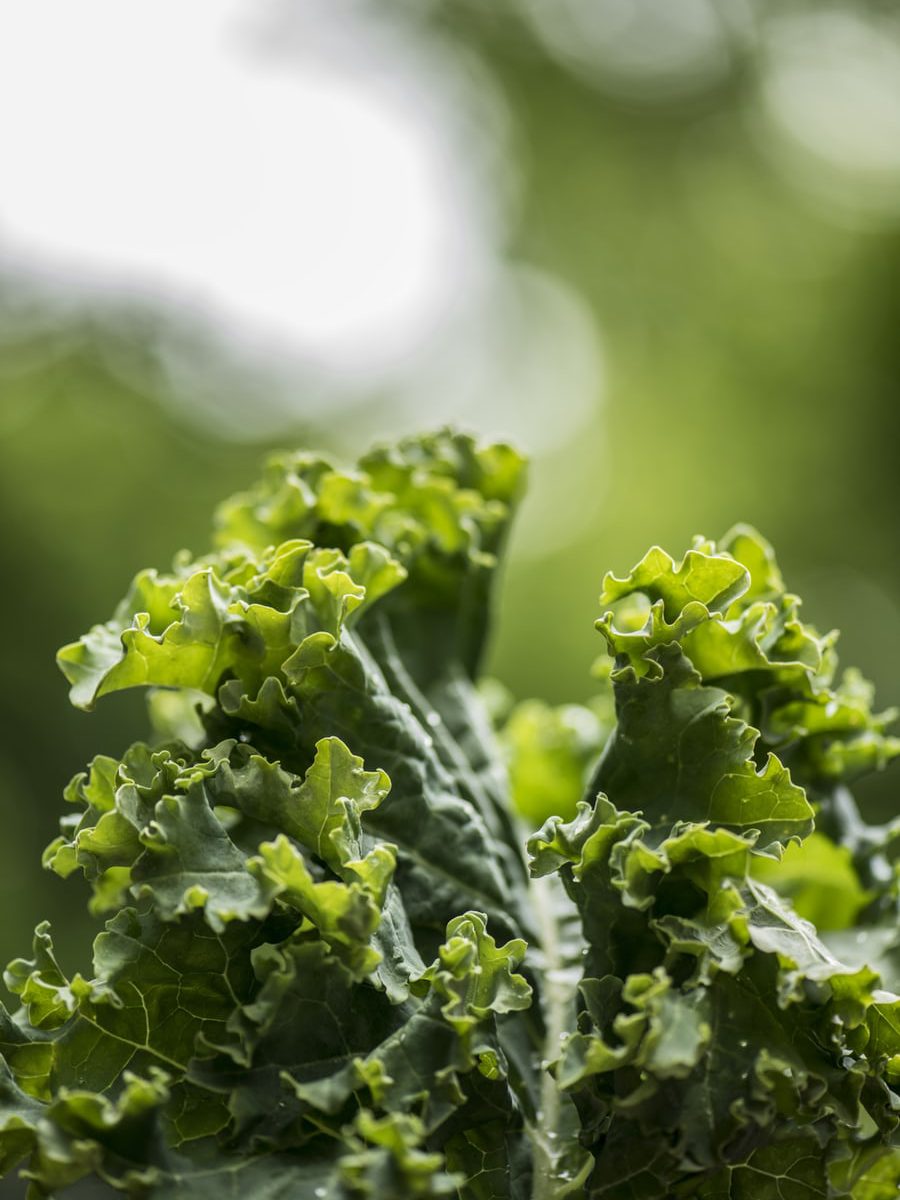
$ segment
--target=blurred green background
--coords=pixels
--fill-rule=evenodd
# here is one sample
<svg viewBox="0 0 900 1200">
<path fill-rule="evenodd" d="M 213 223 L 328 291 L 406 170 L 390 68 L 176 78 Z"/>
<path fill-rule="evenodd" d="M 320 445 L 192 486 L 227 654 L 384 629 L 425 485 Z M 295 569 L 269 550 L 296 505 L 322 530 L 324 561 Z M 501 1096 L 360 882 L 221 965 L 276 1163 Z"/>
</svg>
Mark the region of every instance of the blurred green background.
<svg viewBox="0 0 900 1200">
<path fill-rule="evenodd" d="M 271 148 L 274 164 L 289 158 L 300 193 L 314 173 L 323 207 L 275 230 L 284 255 L 239 221 L 213 249 L 217 269 L 249 239 L 254 272 L 227 277 L 241 301 L 255 280 L 307 279 L 309 295 L 285 288 L 284 311 L 307 300 L 315 320 L 242 330 L 242 306 L 217 322 L 219 273 L 192 297 L 153 275 L 154 254 L 165 257 L 152 198 L 132 213 L 132 240 L 151 245 L 135 278 L 113 272 L 98 288 L 89 253 L 72 255 L 80 227 L 39 243 L 98 161 L 116 165 L 121 143 L 89 123 L 76 131 L 87 147 L 37 226 L 34 203 L 0 204 L 0 459 L 3 667 L 0 773 L 0 956 L 25 951 L 36 919 L 51 917 L 66 965 L 86 965 L 85 893 L 40 871 L 39 852 L 55 833 L 64 783 L 96 752 L 115 753 L 142 732 L 141 697 L 113 696 L 90 715 L 70 710 L 53 652 L 109 613 L 139 567 L 165 566 L 179 547 L 204 550 L 214 502 L 251 480 L 269 447 L 300 444 L 353 456 L 375 439 L 450 421 L 520 442 L 532 457 L 531 486 L 512 539 L 489 668 L 518 695 L 574 700 L 590 694 L 589 664 L 601 648 L 592 627 L 602 572 L 626 570 L 653 541 L 680 556 L 694 533 L 721 534 L 737 519 L 753 522 L 775 543 L 785 575 L 817 625 L 842 628 L 842 656 L 875 680 L 882 704 L 900 701 L 900 559 L 897 552 L 900 320 L 900 33 L 891 7 L 650 0 L 515 0 L 318 6 L 301 21 L 291 5 L 273 5 L 262 27 L 243 28 L 235 3 L 236 46 L 253 45 L 255 69 L 297 83 L 324 77 L 383 98 L 433 171 L 417 202 L 439 204 L 445 258 L 431 256 L 430 321 L 417 325 L 418 299 L 398 308 L 390 355 L 380 322 L 416 215 L 393 161 L 375 158 L 354 176 L 355 135 L 314 100 L 297 130 L 319 129 L 318 158 L 288 137 Z M 168 176 L 146 145 L 148 161 L 175 214 L 205 193 L 203 142 L 188 176 Z M 38 42 L 0 13 L 6 49 L 27 64 Z M 375 297 L 356 323 L 343 320 L 356 293 L 352 263 Z M 892 811 L 892 787 L 886 777 L 868 787 L 871 812 Z M 22 171 L 50 169 L 53 151 L 34 143 Z M 180 18 L 164 5 L 156 11 L 160 39 Z M 384 220 L 369 225 L 372 195 Z M 16 118 L 28 139 L 28 106 Z M 466 262 L 458 278 L 441 265 Z M 183 236 L 201 240 L 204 221 Z"/>
</svg>

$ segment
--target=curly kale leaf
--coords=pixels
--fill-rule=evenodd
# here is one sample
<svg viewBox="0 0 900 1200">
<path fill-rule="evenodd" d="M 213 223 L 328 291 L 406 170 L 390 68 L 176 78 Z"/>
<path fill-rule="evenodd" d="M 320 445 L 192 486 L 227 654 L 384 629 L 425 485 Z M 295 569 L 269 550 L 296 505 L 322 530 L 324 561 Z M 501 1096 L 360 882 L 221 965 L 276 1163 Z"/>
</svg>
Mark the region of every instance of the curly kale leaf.
<svg viewBox="0 0 900 1200">
<path fill-rule="evenodd" d="M 123 688 L 146 687 L 151 728 L 119 757 L 99 755 L 65 792 L 70 807 L 43 862 L 62 877 L 85 876 L 93 914 L 105 919 L 88 973 L 67 975 L 42 924 L 29 957 L 11 962 L 4 977 L 14 1004 L 0 1010 L 0 1172 L 19 1170 L 36 1200 L 84 1182 L 146 1200 L 226 1196 L 489 1200 L 749 1200 L 889 1200 L 900 1181 L 900 996 L 896 825 L 867 826 L 849 790 L 860 773 L 887 765 L 900 748 L 858 674 L 837 675 L 835 640 L 803 623 L 767 542 L 741 526 L 716 545 L 699 538 L 680 562 L 656 547 L 624 578 L 605 577 L 599 626 L 611 657 L 593 701 L 554 709 L 533 700 L 514 707 L 494 734 L 480 676 L 495 571 L 523 474 L 516 452 L 444 431 L 366 455 L 350 470 L 303 452 L 272 457 L 259 484 L 221 505 L 211 554 L 177 557 L 171 573 L 140 572 L 112 618 L 58 655 L 75 704 L 86 709 Z M 529 839 L 530 879 L 520 818 L 545 825 Z"/>
<path fill-rule="evenodd" d="M 796 598 L 786 593 L 770 550 L 755 533 L 741 528 L 719 548 L 699 540 L 681 563 L 654 549 L 626 579 L 606 578 L 603 602 L 632 604 L 624 614 L 608 612 L 598 623 L 614 658 L 613 682 L 617 719 L 585 798 L 570 822 L 553 816 L 529 842 L 534 875 L 559 874 L 580 916 L 585 946 L 577 1028 L 564 1037 L 554 1069 L 560 1088 L 574 1098 L 594 1165 L 585 1194 L 617 1200 L 666 1196 L 864 1196 L 870 1179 L 895 1179 L 900 1000 L 863 961 L 842 962 L 775 887 L 786 882 L 784 846 L 797 846 L 812 829 L 816 806 L 828 811 L 835 763 L 842 782 L 865 737 L 867 767 L 879 767 L 896 752 L 882 716 L 872 716 L 865 695 L 851 728 L 834 677 L 833 643 L 798 622 Z M 835 846 L 820 834 L 815 853 L 843 853 L 847 870 L 860 848 Z M 819 719 L 792 723 L 784 717 L 802 703 Z M 865 1171 L 849 1166 L 865 1152 Z"/>
</svg>

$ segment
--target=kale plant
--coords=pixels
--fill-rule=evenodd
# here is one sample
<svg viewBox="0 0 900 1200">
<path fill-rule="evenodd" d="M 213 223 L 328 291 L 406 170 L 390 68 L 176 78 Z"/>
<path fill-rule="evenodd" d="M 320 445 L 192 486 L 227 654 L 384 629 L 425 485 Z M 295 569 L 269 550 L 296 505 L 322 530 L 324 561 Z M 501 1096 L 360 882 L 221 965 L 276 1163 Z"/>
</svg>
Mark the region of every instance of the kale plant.
<svg viewBox="0 0 900 1200">
<path fill-rule="evenodd" d="M 679 563 L 656 547 L 624 578 L 604 578 L 598 627 L 609 653 L 591 705 L 507 707 L 497 685 L 479 680 L 498 554 L 522 483 L 522 461 L 512 449 L 443 432 L 370 453 L 349 471 L 305 452 L 273 457 L 259 483 L 219 508 L 211 554 L 176 558 L 172 573 L 140 572 L 114 616 L 58 655 L 77 707 L 124 688 L 148 688 L 149 734 L 117 759 L 99 755 L 65 792 L 71 809 L 44 858 L 49 870 L 89 880 L 91 910 L 105 921 L 88 975 L 63 973 L 46 924 L 37 927 L 32 958 L 13 961 L 4 978 L 17 1003 L 0 1011 L 0 1170 L 22 1172 L 32 1198 L 55 1196 L 73 1185 L 135 1197 L 525 1200 L 896 1198 L 900 1183 L 900 947 L 896 864 L 900 827 L 864 824 L 849 786 L 900 752 L 860 675 L 836 670 L 835 639 L 804 624 L 765 540 L 741 526 L 716 544 L 698 538 Z"/>
</svg>

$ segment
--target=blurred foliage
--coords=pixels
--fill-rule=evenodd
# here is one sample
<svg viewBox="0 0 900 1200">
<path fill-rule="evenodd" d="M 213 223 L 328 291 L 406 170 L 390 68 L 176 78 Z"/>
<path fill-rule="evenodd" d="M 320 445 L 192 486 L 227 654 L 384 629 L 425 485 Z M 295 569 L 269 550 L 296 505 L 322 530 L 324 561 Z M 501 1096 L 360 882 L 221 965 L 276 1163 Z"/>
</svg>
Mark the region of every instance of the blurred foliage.
<svg viewBox="0 0 900 1200">
<path fill-rule="evenodd" d="M 748 114 L 746 58 L 706 89 L 652 103 L 614 95 L 553 61 L 517 14 L 503 6 L 448 2 L 407 18 L 478 55 L 504 94 L 515 128 L 522 201 L 508 242 L 508 258 L 558 275 L 587 300 L 601 334 L 606 364 L 605 395 L 589 425 L 577 431 L 578 454 L 589 463 L 587 486 L 599 516 L 582 529 L 561 528 L 556 542 L 538 555 L 527 550 L 532 517 L 526 500 L 507 571 L 491 670 L 519 698 L 537 695 L 554 704 L 587 699 L 595 687 L 588 670 L 599 649 L 596 596 L 604 569 L 623 569 L 650 542 L 680 545 L 696 532 L 716 536 L 739 519 L 754 522 L 777 544 L 789 585 L 809 598 L 806 616 L 821 627 L 842 627 L 842 658 L 875 679 L 883 705 L 900 699 L 900 563 L 896 554 L 898 406 L 900 231 L 889 224 L 864 229 L 836 219 L 789 185 L 762 152 Z M 38 855 L 55 830 L 63 784 L 95 752 L 117 753 L 134 736 L 140 698 L 116 697 L 89 716 L 69 709 L 54 650 L 109 614 L 136 569 L 149 561 L 163 567 L 181 546 L 204 550 L 214 503 L 252 478 L 267 443 L 229 442 L 176 416 L 177 408 L 122 380 L 103 329 L 81 326 L 75 316 L 41 340 L 0 339 L 0 532 L 7 582 L 0 595 L 0 626 L 5 631 L 0 754 L 0 815 L 20 836 L 0 846 L 0 896 L 6 915 L 0 935 L 0 959 L 21 951 L 38 916 L 52 918 L 65 964 L 79 960 L 86 935 L 53 879 L 39 875 Z M 301 397 L 297 426 L 278 441 L 358 452 L 354 424 L 304 421 Z M 535 455 L 534 478 L 561 492 L 573 485 L 571 445 Z M 869 793 L 875 816 L 893 811 L 893 785 L 886 776 Z"/>
</svg>

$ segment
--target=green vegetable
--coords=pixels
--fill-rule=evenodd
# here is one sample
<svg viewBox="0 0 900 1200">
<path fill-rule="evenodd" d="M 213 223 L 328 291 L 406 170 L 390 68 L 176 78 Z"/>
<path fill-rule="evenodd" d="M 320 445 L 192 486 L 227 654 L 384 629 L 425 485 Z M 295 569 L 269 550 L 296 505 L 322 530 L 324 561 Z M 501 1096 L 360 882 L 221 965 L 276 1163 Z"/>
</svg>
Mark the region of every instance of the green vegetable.
<svg viewBox="0 0 900 1200">
<path fill-rule="evenodd" d="M 900 749 L 857 674 L 836 675 L 835 639 L 805 625 L 764 540 L 742 527 L 716 545 L 699 539 L 679 564 L 655 547 L 627 578 L 606 577 L 599 623 L 612 666 L 599 672 L 600 694 L 586 706 L 506 705 L 479 678 L 498 554 L 521 486 L 522 464 L 515 452 L 445 431 L 367 455 L 350 471 L 308 454 L 276 456 L 257 485 L 219 509 L 214 552 L 198 560 L 179 555 L 171 573 L 141 572 L 113 617 L 58 655 L 77 706 L 129 687 L 148 688 L 149 735 L 118 758 L 98 756 L 65 792 L 72 809 L 44 858 L 49 870 L 89 880 L 92 912 L 106 919 L 89 977 L 62 972 L 46 924 L 37 927 L 32 958 L 11 963 L 4 979 L 17 1004 L 0 1012 L 0 1170 L 21 1170 L 33 1198 L 55 1196 L 79 1181 L 134 1197 L 459 1197 L 463 1200 L 716 1198 L 894 1197 L 900 1184 L 900 996 L 897 871 L 900 826 L 866 826 L 848 788 L 861 773 L 884 766 Z"/>
</svg>

